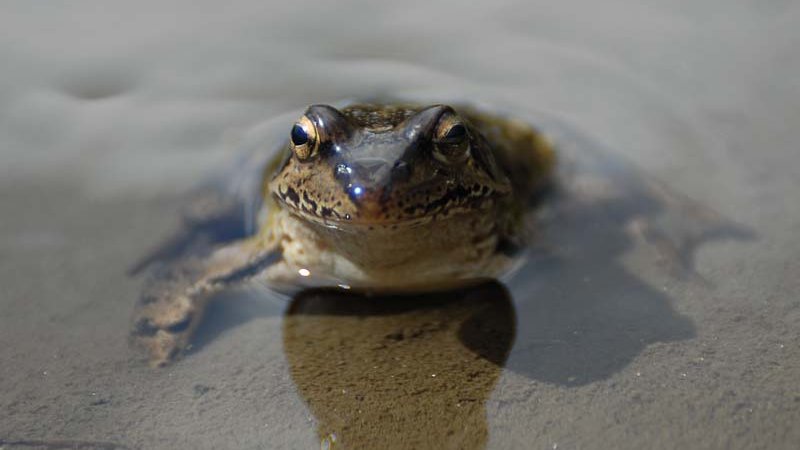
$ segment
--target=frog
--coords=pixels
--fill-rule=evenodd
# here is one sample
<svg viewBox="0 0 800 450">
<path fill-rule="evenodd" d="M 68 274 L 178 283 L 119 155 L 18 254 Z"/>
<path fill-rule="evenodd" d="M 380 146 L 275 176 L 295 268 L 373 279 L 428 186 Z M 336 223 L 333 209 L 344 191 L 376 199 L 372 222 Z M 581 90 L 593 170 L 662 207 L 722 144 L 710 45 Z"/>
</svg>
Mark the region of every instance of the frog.
<svg viewBox="0 0 800 450">
<path fill-rule="evenodd" d="M 221 290 L 257 280 L 281 292 L 304 287 L 332 286 L 362 292 L 436 292 L 500 277 L 512 270 L 532 232 L 525 215 L 552 183 L 556 155 L 552 141 L 530 123 L 464 106 L 357 102 L 341 108 L 323 104 L 311 105 L 288 129 L 288 140 L 265 167 L 260 188 L 262 201 L 254 234 L 216 247 L 207 256 L 184 261 L 168 280 L 142 298 L 134 321 L 133 336 L 149 353 L 151 366 L 165 366 L 180 356 L 189 345 L 210 298 Z"/>
</svg>

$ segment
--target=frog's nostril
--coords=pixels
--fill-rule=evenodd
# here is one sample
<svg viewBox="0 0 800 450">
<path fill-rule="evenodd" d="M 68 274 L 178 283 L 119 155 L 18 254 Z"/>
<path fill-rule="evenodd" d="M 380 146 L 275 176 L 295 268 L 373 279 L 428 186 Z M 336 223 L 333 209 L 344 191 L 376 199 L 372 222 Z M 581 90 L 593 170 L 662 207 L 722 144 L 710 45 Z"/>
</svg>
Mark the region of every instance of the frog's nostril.
<svg viewBox="0 0 800 450">
<path fill-rule="evenodd" d="M 381 181 L 385 180 L 392 167 L 391 163 L 383 159 L 377 158 L 365 158 L 353 162 L 350 165 L 352 172 L 356 174 L 358 178 L 363 180 L 369 185 L 379 184 Z"/>
</svg>

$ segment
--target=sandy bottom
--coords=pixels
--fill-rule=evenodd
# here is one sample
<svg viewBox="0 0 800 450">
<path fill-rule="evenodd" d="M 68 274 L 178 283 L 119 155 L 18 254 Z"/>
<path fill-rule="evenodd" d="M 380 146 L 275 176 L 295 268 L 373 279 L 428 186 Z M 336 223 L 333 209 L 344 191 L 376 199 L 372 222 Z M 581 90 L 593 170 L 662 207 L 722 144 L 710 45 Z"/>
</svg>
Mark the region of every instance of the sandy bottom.
<svg viewBox="0 0 800 450">
<path fill-rule="evenodd" d="M 108 8 L 105 2 L 74 2 L 56 7 L 13 1 L 0 7 L 2 77 L 0 81 L 0 448 L 351 448 L 795 448 L 800 439 L 800 201 L 800 91 L 797 49 L 800 9 L 789 2 L 671 2 L 660 7 L 620 0 L 598 6 L 585 2 L 512 5 L 496 2 L 472 9 L 460 3 L 376 5 L 360 3 L 266 5 L 242 1 L 223 8 L 216 2 L 170 2 L 170 6 Z M 562 146 L 564 191 L 543 212 L 543 242 L 528 266 L 508 282 L 429 298 L 358 299 L 317 291 L 282 300 L 253 287 L 226 293 L 215 302 L 188 356 L 165 369 L 151 370 L 128 340 L 131 315 L 146 278 L 127 276 L 130 265 L 177 229 L 187 192 L 215 178 L 229 188 L 246 182 L 235 175 L 264 159 L 304 105 L 380 94 L 438 101 L 460 99 L 518 113 L 540 124 Z"/>
</svg>

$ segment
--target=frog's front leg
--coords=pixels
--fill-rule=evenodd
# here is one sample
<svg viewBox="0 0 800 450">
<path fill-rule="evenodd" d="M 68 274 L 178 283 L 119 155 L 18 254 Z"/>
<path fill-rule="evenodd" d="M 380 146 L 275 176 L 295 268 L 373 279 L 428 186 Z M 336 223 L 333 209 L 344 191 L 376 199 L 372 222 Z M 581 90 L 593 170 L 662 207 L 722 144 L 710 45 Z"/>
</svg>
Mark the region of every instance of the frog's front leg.
<svg viewBox="0 0 800 450">
<path fill-rule="evenodd" d="M 151 366 L 162 366 L 167 364 L 189 345 L 191 337 L 201 321 L 209 299 L 215 293 L 226 287 L 246 281 L 256 275 L 280 257 L 279 251 L 273 246 L 263 246 L 256 239 L 237 243 L 218 249 L 208 259 L 186 263 L 172 272 L 170 276 L 153 285 L 143 296 L 136 315 L 132 333 L 135 340 L 144 346 L 149 353 Z"/>
</svg>

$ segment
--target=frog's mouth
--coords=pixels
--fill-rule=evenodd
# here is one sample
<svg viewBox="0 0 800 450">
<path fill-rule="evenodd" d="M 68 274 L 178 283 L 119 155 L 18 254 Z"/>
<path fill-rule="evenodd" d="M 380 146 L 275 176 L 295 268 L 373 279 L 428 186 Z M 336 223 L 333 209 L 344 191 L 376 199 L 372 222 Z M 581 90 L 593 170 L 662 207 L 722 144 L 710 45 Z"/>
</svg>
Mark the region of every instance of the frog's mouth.
<svg viewBox="0 0 800 450">
<path fill-rule="evenodd" d="M 343 202 L 338 201 L 331 206 L 327 206 L 310 198 L 306 194 L 298 195 L 290 188 L 275 193 L 275 198 L 295 215 L 301 218 L 327 227 L 343 229 L 351 228 L 356 229 L 383 227 L 399 228 L 412 226 L 449 218 L 472 212 L 482 212 L 489 208 L 504 192 L 495 191 L 486 186 L 454 186 L 436 195 L 418 195 L 414 192 L 410 192 L 405 195 L 388 196 L 382 191 L 361 191 L 356 196 L 350 195 L 349 201 Z"/>
</svg>

